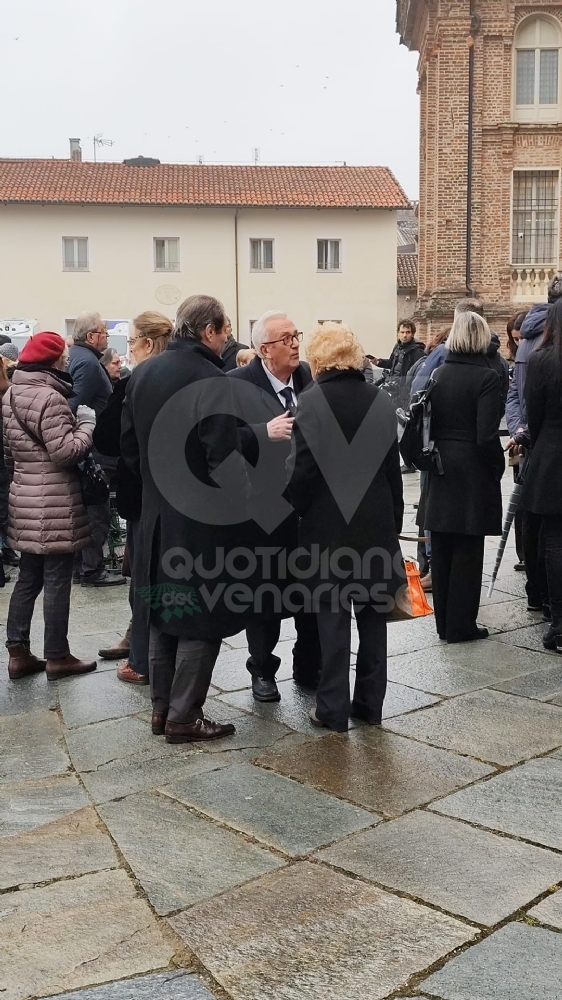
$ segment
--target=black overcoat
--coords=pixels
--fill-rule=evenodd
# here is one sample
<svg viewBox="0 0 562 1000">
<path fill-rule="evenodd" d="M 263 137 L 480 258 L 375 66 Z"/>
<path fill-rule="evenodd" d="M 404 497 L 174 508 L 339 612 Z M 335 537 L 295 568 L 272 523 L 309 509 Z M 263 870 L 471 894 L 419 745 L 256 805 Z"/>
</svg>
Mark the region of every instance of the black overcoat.
<svg viewBox="0 0 562 1000">
<path fill-rule="evenodd" d="M 142 502 L 142 483 L 139 477 L 128 468 L 121 457 L 121 421 L 123 405 L 130 375 L 117 380 L 106 407 L 97 418 L 93 436 L 93 443 L 106 465 L 105 458 L 118 458 L 114 479 L 116 488 L 116 504 L 119 515 L 126 520 L 139 520 Z"/>
<path fill-rule="evenodd" d="M 365 381 L 361 371 L 351 370 L 322 372 L 314 384 L 300 398 L 295 422 L 289 468 L 291 472 L 287 493 L 300 518 L 299 543 L 310 552 L 313 545 L 318 545 L 321 553 L 347 549 L 349 553 L 342 552 L 338 568 L 321 561 L 320 571 L 310 583 L 362 584 L 369 589 L 376 584 L 380 587 L 379 594 L 393 596 L 404 583 L 398 534 L 401 530 L 404 509 L 403 488 L 397 439 L 395 411 L 388 394 Z M 383 550 L 388 556 L 375 556 L 364 564 L 363 557 L 371 549 Z M 357 453 L 346 455 L 346 446 L 355 439 Z M 335 496 L 333 486 L 336 481 L 343 492 Z M 336 422 L 327 419 L 326 403 Z M 360 573 L 354 556 L 358 556 L 362 563 Z M 352 505 L 344 513 L 343 508 L 348 502 Z"/>
<path fill-rule="evenodd" d="M 497 535 L 502 533 L 502 504 L 500 480 L 505 469 L 505 459 L 499 437 L 499 427 L 501 412 L 501 388 L 500 379 L 483 354 L 460 354 L 449 352 L 444 363 L 434 374 L 435 387 L 432 392 L 432 434 L 441 456 L 444 474 L 440 476 L 435 468 L 431 471 L 424 527 L 434 531 L 472 535 Z"/>
<path fill-rule="evenodd" d="M 152 609 L 152 621 L 160 630 L 186 638 L 216 640 L 241 631 L 247 624 L 248 613 L 240 611 L 241 603 L 235 596 L 227 601 L 226 590 L 238 581 L 221 565 L 233 548 L 246 544 L 248 483 L 237 430 L 237 421 L 228 404 L 230 392 L 220 358 L 195 339 L 174 339 L 163 353 L 136 368 L 128 384 L 122 417 L 121 454 L 130 471 L 142 477 L 142 508 L 139 543 L 136 549 L 133 586 Z M 179 594 L 189 591 L 188 603 L 173 604 Z M 217 504 L 221 507 L 223 523 L 216 523 Z M 214 473 L 222 487 L 218 497 L 211 496 L 218 488 Z M 203 495 L 203 505 L 196 499 Z"/>
<path fill-rule="evenodd" d="M 252 531 L 254 547 L 277 547 L 288 555 L 298 548 L 298 518 L 289 501 L 283 498 L 287 482 L 286 464 L 291 450 L 290 441 L 272 441 L 267 435 L 267 423 L 286 412 L 265 372 L 260 358 L 256 357 L 247 365 L 228 372 L 229 377 L 252 387 L 253 391 L 240 395 L 234 390 L 241 421 L 239 429 L 243 453 L 249 464 L 247 469 L 252 488 L 250 497 L 249 512 L 253 518 Z M 289 570 L 284 569 L 284 561 L 277 553 L 263 579 L 284 590 L 295 581 Z M 312 381 L 309 364 L 301 362 L 293 374 L 293 387 L 297 400 Z M 265 510 L 276 510 L 279 503 L 279 521 L 275 515 L 270 526 L 259 515 Z M 264 601 L 264 610 L 269 614 L 273 609 L 272 601 Z M 281 612 L 288 617 L 290 611 L 282 607 Z"/>
<path fill-rule="evenodd" d="M 543 516 L 562 516 L 562 379 L 556 355 L 552 347 L 546 346 L 533 353 L 529 359 L 525 389 L 525 395 L 529 430 L 532 448 L 526 470 L 521 503 L 521 508 Z"/>
<path fill-rule="evenodd" d="M 221 355 L 221 359 L 224 365 L 223 370 L 226 373 L 237 368 L 236 357 L 238 352 L 244 349 L 248 349 L 248 345 L 242 343 L 237 341 L 231 336 L 229 338 Z"/>
</svg>

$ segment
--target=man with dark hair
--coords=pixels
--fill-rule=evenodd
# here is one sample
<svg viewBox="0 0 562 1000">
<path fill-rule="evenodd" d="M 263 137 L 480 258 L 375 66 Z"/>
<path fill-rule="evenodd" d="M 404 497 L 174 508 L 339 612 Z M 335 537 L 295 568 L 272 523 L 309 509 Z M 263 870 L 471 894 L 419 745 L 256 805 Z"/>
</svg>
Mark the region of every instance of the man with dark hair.
<svg viewBox="0 0 562 1000">
<path fill-rule="evenodd" d="M 409 381 L 407 377 L 411 369 L 425 354 L 425 348 L 423 344 L 415 339 L 417 329 L 414 320 L 403 320 L 398 325 L 397 342 L 389 358 L 385 359 L 379 358 L 376 362 L 377 366 L 388 370 L 388 376 L 385 387 L 390 394 L 396 407 L 406 408 L 409 397 Z M 415 467 L 404 464 L 400 467 L 403 474 L 416 473 Z"/>
<path fill-rule="evenodd" d="M 166 350 L 134 370 L 128 385 L 122 413 L 121 455 L 128 469 L 142 480 L 142 510 L 133 569 L 135 591 L 144 602 L 145 622 L 150 622 L 149 666 L 152 704 L 152 731 L 171 744 L 214 739 L 234 733 L 234 726 L 205 719 L 203 709 L 222 639 L 242 631 L 248 618 L 229 592 L 238 579 L 224 567 L 235 548 L 243 543 L 247 512 L 248 485 L 233 406 L 225 406 L 233 391 L 223 372 L 220 356 L 227 339 L 223 304 L 209 296 L 198 295 L 189 297 L 178 309 L 174 334 Z M 220 583 L 214 578 L 219 564 Z"/>
</svg>

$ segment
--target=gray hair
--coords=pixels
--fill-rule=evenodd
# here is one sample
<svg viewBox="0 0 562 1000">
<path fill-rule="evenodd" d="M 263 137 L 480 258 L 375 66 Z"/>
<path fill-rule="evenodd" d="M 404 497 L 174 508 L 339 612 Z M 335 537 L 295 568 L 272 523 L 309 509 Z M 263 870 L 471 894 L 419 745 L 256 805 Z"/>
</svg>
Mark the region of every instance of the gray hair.
<svg viewBox="0 0 562 1000">
<path fill-rule="evenodd" d="M 287 313 L 276 310 L 272 310 L 264 313 L 255 323 L 252 329 L 252 343 L 254 348 L 259 351 L 259 347 L 264 343 L 267 335 L 267 324 L 270 319 L 283 319 L 287 318 Z"/>
<path fill-rule="evenodd" d="M 103 352 L 100 362 L 104 367 L 114 361 L 116 357 L 120 357 L 118 352 L 115 348 L 109 347 Z"/>
<path fill-rule="evenodd" d="M 491 342 L 491 333 L 487 323 L 479 314 L 472 312 L 461 312 L 456 315 L 446 343 L 447 350 L 457 353 L 480 353 L 485 354 Z"/>
<path fill-rule="evenodd" d="M 465 298 L 458 301 L 455 311 L 455 316 L 459 315 L 460 313 L 467 312 L 475 313 L 484 318 L 484 304 L 482 300 L 477 298 Z"/>
<path fill-rule="evenodd" d="M 86 343 L 88 333 L 94 331 L 103 321 L 101 315 L 97 312 L 84 312 L 77 317 L 74 324 L 73 337 L 74 343 Z"/>
</svg>

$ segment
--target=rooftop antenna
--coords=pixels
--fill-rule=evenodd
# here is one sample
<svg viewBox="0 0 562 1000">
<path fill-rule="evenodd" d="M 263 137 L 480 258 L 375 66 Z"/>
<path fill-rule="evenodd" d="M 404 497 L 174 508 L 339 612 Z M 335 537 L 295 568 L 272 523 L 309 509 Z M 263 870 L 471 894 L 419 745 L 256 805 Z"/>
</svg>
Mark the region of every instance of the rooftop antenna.
<svg viewBox="0 0 562 1000">
<path fill-rule="evenodd" d="M 103 134 L 99 133 L 93 137 L 93 153 L 94 163 L 98 162 L 97 161 L 96 152 L 98 147 L 111 146 L 114 144 L 113 140 L 103 138 Z"/>
<path fill-rule="evenodd" d="M 260 152 L 259 148 L 255 147 L 253 150 L 253 153 L 254 165 L 258 165 L 260 157 Z"/>
<path fill-rule="evenodd" d="M 204 158 L 203 154 L 199 154 L 197 157 L 197 161 L 198 165 L 203 165 L 204 163 Z"/>
</svg>

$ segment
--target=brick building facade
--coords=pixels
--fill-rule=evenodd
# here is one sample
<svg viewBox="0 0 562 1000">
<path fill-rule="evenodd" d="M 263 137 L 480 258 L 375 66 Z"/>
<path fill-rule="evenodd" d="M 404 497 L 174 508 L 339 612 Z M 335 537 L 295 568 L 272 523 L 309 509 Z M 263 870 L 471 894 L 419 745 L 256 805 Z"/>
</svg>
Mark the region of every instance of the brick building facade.
<svg viewBox="0 0 562 1000">
<path fill-rule="evenodd" d="M 562 165 L 562 3 L 555 0 L 527 3 L 516 0 L 397 0 L 397 27 L 403 43 L 419 53 L 419 92 L 421 104 L 418 314 L 422 333 L 440 329 L 450 324 L 455 302 L 469 290 L 485 300 L 490 325 L 501 333 L 510 314 L 534 302 L 546 300 L 547 282 L 560 265 L 561 241 L 560 172 Z"/>
</svg>

